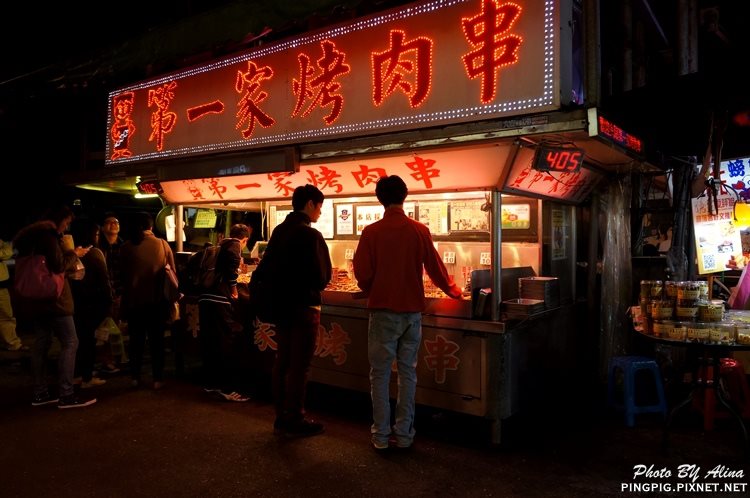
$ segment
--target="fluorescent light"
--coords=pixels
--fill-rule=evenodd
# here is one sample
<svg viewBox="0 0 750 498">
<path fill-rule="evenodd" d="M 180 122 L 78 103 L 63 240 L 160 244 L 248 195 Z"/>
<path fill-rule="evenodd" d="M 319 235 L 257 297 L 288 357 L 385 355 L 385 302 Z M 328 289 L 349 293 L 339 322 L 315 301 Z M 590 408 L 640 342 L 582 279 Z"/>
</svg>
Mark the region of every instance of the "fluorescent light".
<svg viewBox="0 0 750 498">
<path fill-rule="evenodd" d="M 159 197 L 159 195 L 157 194 L 151 194 L 137 193 L 133 195 L 136 199 L 153 198 Z"/>
</svg>

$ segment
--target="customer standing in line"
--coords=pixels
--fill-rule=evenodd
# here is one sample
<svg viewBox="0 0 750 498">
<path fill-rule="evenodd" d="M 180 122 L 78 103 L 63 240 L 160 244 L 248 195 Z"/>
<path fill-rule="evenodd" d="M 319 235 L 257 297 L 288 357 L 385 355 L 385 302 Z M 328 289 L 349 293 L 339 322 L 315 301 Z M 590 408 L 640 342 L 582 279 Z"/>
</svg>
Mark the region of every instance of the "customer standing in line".
<svg viewBox="0 0 750 498">
<path fill-rule="evenodd" d="M 215 282 L 211 289 L 205 289 L 199 297 L 199 333 L 203 363 L 204 391 L 211 393 L 216 393 L 224 400 L 238 402 L 248 401 L 248 397 L 238 393 L 241 387 L 227 349 L 232 344 L 234 336 L 241 333 L 242 325 L 234 319 L 233 305 L 238 299 L 237 281 L 242 260 L 241 252 L 246 246 L 252 231 L 250 227 L 244 224 L 233 224 L 230 229 L 229 237 L 220 242 L 214 268 Z"/>
<path fill-rule="evenodd" d="M 84 407 L 96 403 L 96 398 L 80 398 L 74 392 L 73 380 L 77 349 L 79 344 L 74 322 L 74 302 L 68 276 L 76 273 L 78 258 L 85 256 L 88 252 L 87 248 L 64 249 L 62 239 L 74 217 L 72 210 L 65 205 L 49 211 L 42 221 L 31 224 L 19 231 L 13 242 L 18 252 L 18 258 L 32 255 L 43 255 L 50 271 L 54 273 L 65 273 L 64 285 L 61 295 L 55 300 L 34 300 L 17 296 L 16 313 L 30 323 L 35 336 L 35 342 L 32 349 L 33 395 L 32 406 L 39 406 L 57 402 L 60 409 Z M 47 357 L 52 341 L 53 333 L 60 340 L 61 349 L 58 359 L 58 396 L 54 396 L 49 393 L 46 376 Z"/>
<path fill-rule="evenodd" d="M 293 437 L 313 436 L 324 431 L 323 425 L 305 417 L 304 405 L 307 382 L 320 324 L 321 293 L 331 279 L 332 269 L 328 247 L 321 233 L 310 225 L 319 219 L 325 195 L 317 188 L 309 184 L 295 188 L 292 198 L 293 211 L 274 229 L 263 258 L 253 274 L 251 284 L 251 300 L 263 299 L 266 303 L 261 310 L 260 317 L 276 325 L 277 348 L 272 375 L 272 386 L 275 400 L 276 414 L 273 433 Z"/>
<path fill-rule="evenodd" d="M 10 259 L 13 255 L 12 243 L 4 241 L 0 238 L 0 346 L 10 351 L 28 351 L 30 348 L 24 345 L 17 334 L 16 325 L 16 320 L 14 316 L 12 306 L 9 289 L 12 283 L 5 260 Z"/>
<path fill-rule="evenodd" d="M 163 299 L 161 286 L 162 282 L 156 277 L 167 262 L 174 268 L 174 256 L 172 250 L 164 240 L 156 237 L 153 232 L 153 220 L 150 214 L 143 212 L 134 214 L 131 238 L 121 246 L 120 265 L 123 287 L 122 303 L 121 307 L 124 319 L 128 322 L 130 367 L 133 387 L 140 387 L 143 356 L 147 336 L 150 347 L 152 369 L 153 389 L 161 389 L 164 384 L 163 379 L 165 359 L 164 338 L 165 332 L 172 309 L 172 304 Z"/>
<path fill-rule="evenodd" d="M 81 379 L 81 387 L 85 389 L 106 384 L 105 380 L 93 375 L 94 365 L 96 357 L 96 330 L 105 318 L 110 315 L 112 303 L 112 292 L 107 269 L 105 257 L 101 250 L 96 247 L 99 236 L 100 227 L 97 223 L 90 219 L 81 218 L 74 227 L 75 241 L 85 247 L 90 247 L 88 253 L 80 259 L 86 270 L 82 279 L 70 281 L 75 305 L 74 320 L 79 341 L 79 345 L 76 360 L 76 370 Z"/>
<path fill-rule="evenodd" d="M 97 246 L 105 256 L 110 282 L 113 292 L 113 313 L 112 317 L 116 323 L 120 319 L 119 312 L 120 299 L 122 294 L 122 283 L 120 273 L 120 251 L 121 247 L 124 242 L 120 235 L 120 224 L 118 219 L 114 213 L 106 213 L 101 228 L 101 232 Z"/>
<path fill-rule="evenodd" d="M 425 305 L 423 278 L 424 270 L 434 283 L 450 297 L 460 300 L 462 292 L 448 274 L 433 243 L 429 229 L 425 225 L 406 216 L 402 206 L 409 190 L 400 176 L 382 176 L 376 184 L 376 196 L 385 209 L 382 219 L 366 227 L 363 231 L 353 259 L 353 269 L 359 287 L 367 294 L 369 314 L 368 344 L 373 422 L 371 429 L 371 443 L 377 451 L 387 450 L 392 433 L 398 448 L 406 449 L 411 447 L 415 433 L 414 427 L 415 397 L 417 382 L 416 366 L 422 336 L 421 321 Z M 395 423 L 392 428 L 389 388 L 393 360 L 397 360 L 398 384 Z"/>
<path fill-rule="evenodd" d="M 120 306 L 121 308 L 122 284 L 120 265 L 120 250 L 124 241 L 120 235 L 120 223 L 115 213 L 107 212 L 104 217 L 97 246 L 101 250 L 105 257 L 112 294 L 111 318 L 119 327 L 121 319 Z M 110 344 L 105 343 L 98 353 L 102 364 L 100 371 L 107 374 L 115 374 L 121 371 L 116 363 L 110 348 Z M 119 360 L 122 364 L 127 362 L 127 354 L 123 352 Z"/>
</svg>

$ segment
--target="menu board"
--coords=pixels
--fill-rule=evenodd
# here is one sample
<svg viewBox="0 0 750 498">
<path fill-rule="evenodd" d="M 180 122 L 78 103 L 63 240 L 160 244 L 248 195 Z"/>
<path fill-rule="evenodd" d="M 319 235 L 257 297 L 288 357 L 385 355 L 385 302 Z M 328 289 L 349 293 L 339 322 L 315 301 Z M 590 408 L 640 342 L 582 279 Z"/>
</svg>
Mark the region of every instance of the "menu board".
<svg viewBox="0 0 750 498">
<path fill-rule="evenodd" d="M 195 216 L 194 221 L 193 227 L 197 229 L 200 228 L 207 228 L 211 229 L 215 228 L 217 220 L 217 212 L 213 209 L 197 209 Z"/>
<path fill-rule="evenodd" d="M 316 223 L 313 223 L 313 227 L 320 231 L 325 239 L 333 239 L 334 235 L 334 207 L 332 201 L 328 200 L 324 200 L 321 211 L 320 217 Z"/>
<path fill-rule="evenodd" d="M 329 200 L 325 200 L 321 210 L 321 215 L 317 222 L 312 224 L 313 228 L 317 229 L 327 239 L 332 239 L 334 235 L 334 210 L 333 203 Z M 272 222 L 271 232 L 286 219 L 287 215 L 293 211 L 292 206 L 270 206 L 270 219 Z"/>
<path fill-rule="evenodd" d="M 383 214 L 384 209 L 382 205 L 379 204 L 375 205 L 357 205 L 355 213 L 356 219 L 356 235 L 361 235 L 364 228 L 369 225 L 381 219 Z"/>
<path fill-rule="evenodd" d="M 284 221 L 287 215 L 293 211 L 292 206 L 283 206 L 285 207 L 277 206 L 270 206 L 270 218 L 273 223 L 271 231 L 277 226 Z"/>
<path fill-rule="evenodd" d="M 448 205 L 447 201 L 437 201 L 435 202 L 419 202 L 419 221 L 428 227 L 433 235 L 449 235 L 448 218 Z"/>
<path fill-rule="evenodd" d="M 459 200 L 450 202 L 450 223 L 449 230 L 452 232 L 468 232 L 489 231 L 490 222 L 489 221 L 489 213 L 482 210 L 482 206 L 486 204 L 486 200 L 481 199 L 475 200 Z"/>
</svg>

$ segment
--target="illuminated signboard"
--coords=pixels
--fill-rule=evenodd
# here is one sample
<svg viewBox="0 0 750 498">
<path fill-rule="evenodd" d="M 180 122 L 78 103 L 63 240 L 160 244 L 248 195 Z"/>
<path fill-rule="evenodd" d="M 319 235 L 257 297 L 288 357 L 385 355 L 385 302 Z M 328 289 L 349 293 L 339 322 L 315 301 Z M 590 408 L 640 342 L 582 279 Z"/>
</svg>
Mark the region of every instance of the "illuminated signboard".
<svg viewBox="0 0 750 498">
<path fill-rule="evenodd" d="M 582 168 L 575 172 L 545 171 L 539 171 L 534 169 L 535 150 L 523 147 L 519 151 L 504 184 L 503 192 L 526 195 L 531 194 L 539 197 L 577 203 L 583 202 L 603 176 L 598 173 L 586 168 Z"/>
<path fill-rule="evenodd" d="M 162 193 L 161 187 L 158 181 L 140 181 L 136 183 L 136 187 L 139 193 L 146 195 L 158 195 Z"/>
<path fill-rule="evenodd" d="M 733 211 L 736 197 L 730 192 L 719 192 L 716 201 L 716 206 L 709 207 L 709 202 L 706 196 L 691 199 L 693 222 L 693 229 L 696 247 L 696 257 L 699 275 L 726 271 L 730 263 L 730 260 L 741 261 L 743 251 L 739 226 L 735 225 Z"/>
<path fill-rule="evenodd" d="M 639 154 L 643 153 L 643 143 L 639 138 L 625 131 L 602 116 L 598 116 L 597 125 L 598 123 L 598 134 L 623 147 Z"/>
<path fill-rule="evenodd" d="M 584 153 L 582 149 L 570 147 L 560 147 L 541 145 L 537 147 L 532 164 L 532 168 L 538 171 L 551 171 L 575 173 L 579 171 L 583 163 Z"/>
<path fill-rule="evenodd" d="M 331 163 L 302 165 L 297 173 L 286 172 L 166 181 L 161 182 L 163 197 L 169 204 L 188 204 L 290 198 L 295 188 L 310 183 L 318 188 L 328 197 L 373 195 L 376 181 L 384 175 L 398 175 L 405 181 L 410 193 L 473 190 L 480 188 L 498 188 L 502 174 L 498 165 L 505 164 L 511 145 L 486 145 L 458 147 L 440 150 L 427 150 L 416 153 L 397 155 L 387 157 L 357 158 Z"/>
<path fill-rule="evenodd" d="M 216 61 L 125 87 L 109 94 L 106 155 L 106 165 L 298 143 L 481 120 L 559 108 L 559 11 L 555 0 L 506 1 L 502 0 L 433 0 L 397 8 L 334 27 L 274 43 Z"/>
</svg>

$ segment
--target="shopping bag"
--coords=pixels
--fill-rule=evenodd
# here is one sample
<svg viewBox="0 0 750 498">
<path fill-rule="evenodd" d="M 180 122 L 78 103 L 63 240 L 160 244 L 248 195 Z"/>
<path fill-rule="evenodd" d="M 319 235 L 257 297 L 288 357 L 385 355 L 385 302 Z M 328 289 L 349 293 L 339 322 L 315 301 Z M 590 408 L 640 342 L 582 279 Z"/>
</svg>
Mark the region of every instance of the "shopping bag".
<svg viewBox="0 0 750 498">
<path fill-rule="evenodd" d="M 38 255 L 31 255 L 17 258 L 15 263 L 14 288 L 18 295 L 24 298 L 40 300 L 57 299 L 62 293 L 64 285 L 64 273 L 52 273 L 48 268 L 44 256 Z"/>
<path fill-rule="evenodd" d="M 105 343 L 109 341 L 110 335 L 120 335 L 120 330 L 117 325 L 111 317 L 106 317 L 97 328 L 95 331 L 95 336 L 96 340 Z"/>
</svg>

